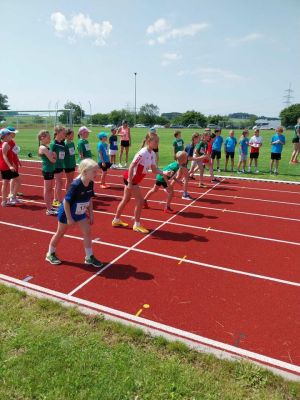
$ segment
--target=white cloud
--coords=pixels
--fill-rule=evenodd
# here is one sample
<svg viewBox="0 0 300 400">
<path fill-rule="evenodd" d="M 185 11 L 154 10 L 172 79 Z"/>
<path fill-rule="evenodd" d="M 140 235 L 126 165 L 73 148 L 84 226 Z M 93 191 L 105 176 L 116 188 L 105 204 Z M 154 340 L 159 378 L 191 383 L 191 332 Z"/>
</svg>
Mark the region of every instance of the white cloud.
<svg viewBox="0 0 300 400">
<path fill-rule="evenodd" d="M 147 34 L 152 34 L 162 32 L 169 29 L 170 27 L 169 23 L 165 20 L 165 19 L 161 18 L 157 20 L 151 25 L 147 28 Z"/>
<path fill-rule="evenodd" d="M 106 45 L 106 40 L 110 34 L 112 30 L 112 26 L 109 21 L 97 22 L 93 21 L 90 17 L 81 13 L 73 16 L 68 20 L 65 15 L 59 12 L 54 12 L 50 17 L 54 27 L 56 33 L 60 35 L 67 34 L 69 43 L 74 43 L 77 38 L 81 38 L 88 37 L 92 39 L 94 44 L 98 46 L 102 46 Z"/>
<path fill-rule="evenodd" d="M 167 66 L 172 63 L 177 61 L 183 57 L 178 53 L 166 53 L 162 55 L 162 59 L 161 64 L 163 66 Z"/>
<path fill-rule="evenodd" d="M 225 41 L 231 46 L 237 46 L 244 43 L 255 41 L 263 37 L 263 35 L 262 34 L 254 32 L 239 38 L 226 38 Z"/>
<path fill-rule="evenodd" d="M 191 70 L 180 71 L 176 74 L 179 76 L 187 75 L 191 75 L 198 76 L 201 82 L 205 84 L 233 82 L 239 82 L 245 80 L 246 78 L 240 75 L 230 71 L 218 68 L 208 67 L 204 67 L 202 68 L 198 68 Z"/>
<path fill-rule="evenodd" d="M 170 25 L 163 19 L 159 19 L 152 25 L 147 28 L 147 34 L 157 34 L 156 38 L 154 38 L 148 41 L 148 45 L 153 45 L 157 43 L 162 44 L 166 43 L 169 40 L 180 39 L 188 36 L 190 37 L 194 36 L 199 32 L 208 28 L 210 24 L 206 23 L 198 23 L 190 24 L 186 26 L 179 28 L 175 28 L 171 29 L 171 25 Z M 158 24 L 157 25 L 158 21 L 165 21 Z M 164 32 L 163 35 L 159 33 Z"/>
</svg>

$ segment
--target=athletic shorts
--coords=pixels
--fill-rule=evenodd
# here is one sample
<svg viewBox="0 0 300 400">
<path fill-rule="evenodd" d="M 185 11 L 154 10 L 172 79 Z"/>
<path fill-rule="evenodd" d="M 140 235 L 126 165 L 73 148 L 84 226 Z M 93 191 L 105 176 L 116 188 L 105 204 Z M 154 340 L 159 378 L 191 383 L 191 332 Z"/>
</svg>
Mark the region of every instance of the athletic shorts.
<svg viewBox="0 0 300 400">
<path fill-rule="evenodd" d="M 73 168 L 64 168 L 65 173 L 70 173 L 75 171 L 75 167 Z"/>
<path fill-rule="evenodd" d="M 155 184 L 158 186 L 162 186 L 163 188 L 167 188 L 168 185 L 167 184 L 165 181 L 162 182 L 158 180 L 156 180 Z"/>
<path fill-rule="evenodd" d="M 60 207 L 59 208 L 57 217 L 59 222 L 64 223 L 62 224 L 67 224 L 67 220 L 64 208 L 62 203 Z M 87 218 L 86 214 L 78 215 L 74 214 L 76 213 L 71 213 L 72 219 L 76 222 L 83 220 Z"/>
<path fill-rule="evenodd" d="M 219 159 L 221 158 L 221 151 L 213 150 L 212 149 L 211 158 L 214 159 L 216 158 Z"/>
<path fill-rule="evenodd" d="M 46 172 L 42 171 L 42 174 L 44 178 L 44 180 L 53 180 L 54 178 L 54 172 Z"/>
<path fill-rule="evenodd" d="M 57 174 L 63 172 L 64 169 L 62 168 L 57 168 L 54 170 L 54 174 Z"/>
<path fill-rule="evenodd" d="M 234 159 L 235 153 L 233 152 L 226 152 L 226 159 L 229 159 L 229 157 L 232 159 Z"/>
<path fill-rule="evenodd" d="M 109 149 L 109 155 L 111 155 L 112 156 L 117 154 L 118 150 L 115 150 Z"/>
<path fill-rule="evenodd" d="M 239 157 L 240 161 L 246 161 L 248 156 L 248 154 L 242 154 L 244 153 L 240 154 L 239 153 Z"/>
<path fill-rule="evenodd" d="M 104 171 L 106 171 L 110 168 L 112 164 L 109 162 L 104 163 L 107 165 L 103 166 L 102 163 L 98 163 L 99 167 L 100 168 Z"/>
<path fill-rule="evenodd" d="M 281 153 L 271 153 L 271 160 L 281 160 Z"/>
<path fill-rule="evenodd" d="M 293 138 L 292 141 L 292 143 L 299 143 L 300 139 L 298 136 L 297 138 Z"/>
<path fill-rule="evenodd" d="M 259 155 L 259 153 L 257 152 L 252 152 L 254 153 L 250 153 L 250 159 L 258 159 Z"/>
<path fill-rule="evenodd" d="M 121 140 L 121 146 L 124 147 L 129 147 L 130 146 L 129 141 L 130 140 Z"/>
<path fill-rule="evenodd" d="M 3 171 L 1 171 L 1 175 L 3 180 L 10 180 L 18 177 L 19 175 L 19 173 L 15 171 L 7 170 Z"/>
</svg>

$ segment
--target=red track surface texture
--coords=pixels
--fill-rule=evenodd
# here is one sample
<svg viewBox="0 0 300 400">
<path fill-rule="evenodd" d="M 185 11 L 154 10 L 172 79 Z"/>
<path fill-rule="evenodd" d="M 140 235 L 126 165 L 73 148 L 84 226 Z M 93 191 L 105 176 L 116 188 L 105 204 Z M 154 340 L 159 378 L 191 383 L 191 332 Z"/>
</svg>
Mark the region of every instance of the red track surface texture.
<svg viewBox="0 0 300 400">
<path fill-rule="evenodd" d="M 22 168 L 24 205 L 0 210 L 0 233 L 2 237 L 9 237 L 15 250 L 7 256 L 7 241 L 0 241 L 1 254 L 0 279 L 104 312 L 110 315 L 167 333 L 232 354 L 246 357 L 300 377 L 300 238 L 300 185 L 226 180 L 213 187 L 210 183 L 206 189 L 199 189 L 196 182 L 191 182 L 190 191 L 196 200 L 191 203 L 182 200 L 179 186 L 174 199 L 174 208 L 179 214 L 169 215 L 162 213 L 163 191 L 158 192 L 149 202 L 151 209 L 142 211 L 143 223 L 153 231 L 151 235 L 142 236 L 129 229 L 112 228 L 111 221 L 122 194 L 121 171 L 111 171 L 108 179 L 112 187 L 106 191 L 96 189 L 98 196 L 94 203 L 95 213 L 95 224 L 93 228 L 94 252 L 107 266 L 100 273 L 82 263 L 84 255 L 81 236 L 77 227 L 71 228 L 58 249 L 59 257 L 65 260 L 61 266 L 52 266 L 44 261 L 51 234 L 56 228 L 56 218 L 46 216 L 42 196 L 43 181 L 36 166 L 29 163 Z M 132 226 L 133 201 L 125 210 L 125 218 Z M 144 192 L 154 184 L 153 175 L 142 182 Z"/>
</svg>

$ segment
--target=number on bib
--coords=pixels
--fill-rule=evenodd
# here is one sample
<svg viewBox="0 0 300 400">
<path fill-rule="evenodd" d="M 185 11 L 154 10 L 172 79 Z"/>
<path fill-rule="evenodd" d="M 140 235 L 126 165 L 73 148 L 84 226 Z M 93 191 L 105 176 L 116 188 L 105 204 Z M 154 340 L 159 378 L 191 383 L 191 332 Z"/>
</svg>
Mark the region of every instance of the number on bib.
<svg viewBox="0 0 300 400">
<path fill-rule="evenodd" d="M 65 156 L 65 152 L 63 151 L 59 151 L 59 158 L 60 160 L 64 160 Z"/>
<path fill-rule="evenodd" d="M 89 205 L 89 202 L 84 202 L 82 203 L 77 203 L 75 213 L 77 215 L 81 215 L 85 214 L 86 211 Z"/>
</svg>

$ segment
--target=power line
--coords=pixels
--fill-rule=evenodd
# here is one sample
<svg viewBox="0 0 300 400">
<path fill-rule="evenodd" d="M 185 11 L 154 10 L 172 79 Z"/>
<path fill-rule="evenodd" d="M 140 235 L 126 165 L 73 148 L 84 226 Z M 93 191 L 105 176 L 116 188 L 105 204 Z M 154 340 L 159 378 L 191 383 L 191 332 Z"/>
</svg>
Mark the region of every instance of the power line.
<svg viewBox="0 0 300 400">
<path fill-rule="evenodd" d="M 283 96 L 285 100 L 284 99 L 284 103 L 287 107 L 291 105 L 292 104 L 292 100 L 293 98 L 292 93 L 294 92 L 291 88 L 291 83 L 289 83 L 289 88 L 286 90 L 285 91 L 286 95 Z"/>
</svg>

